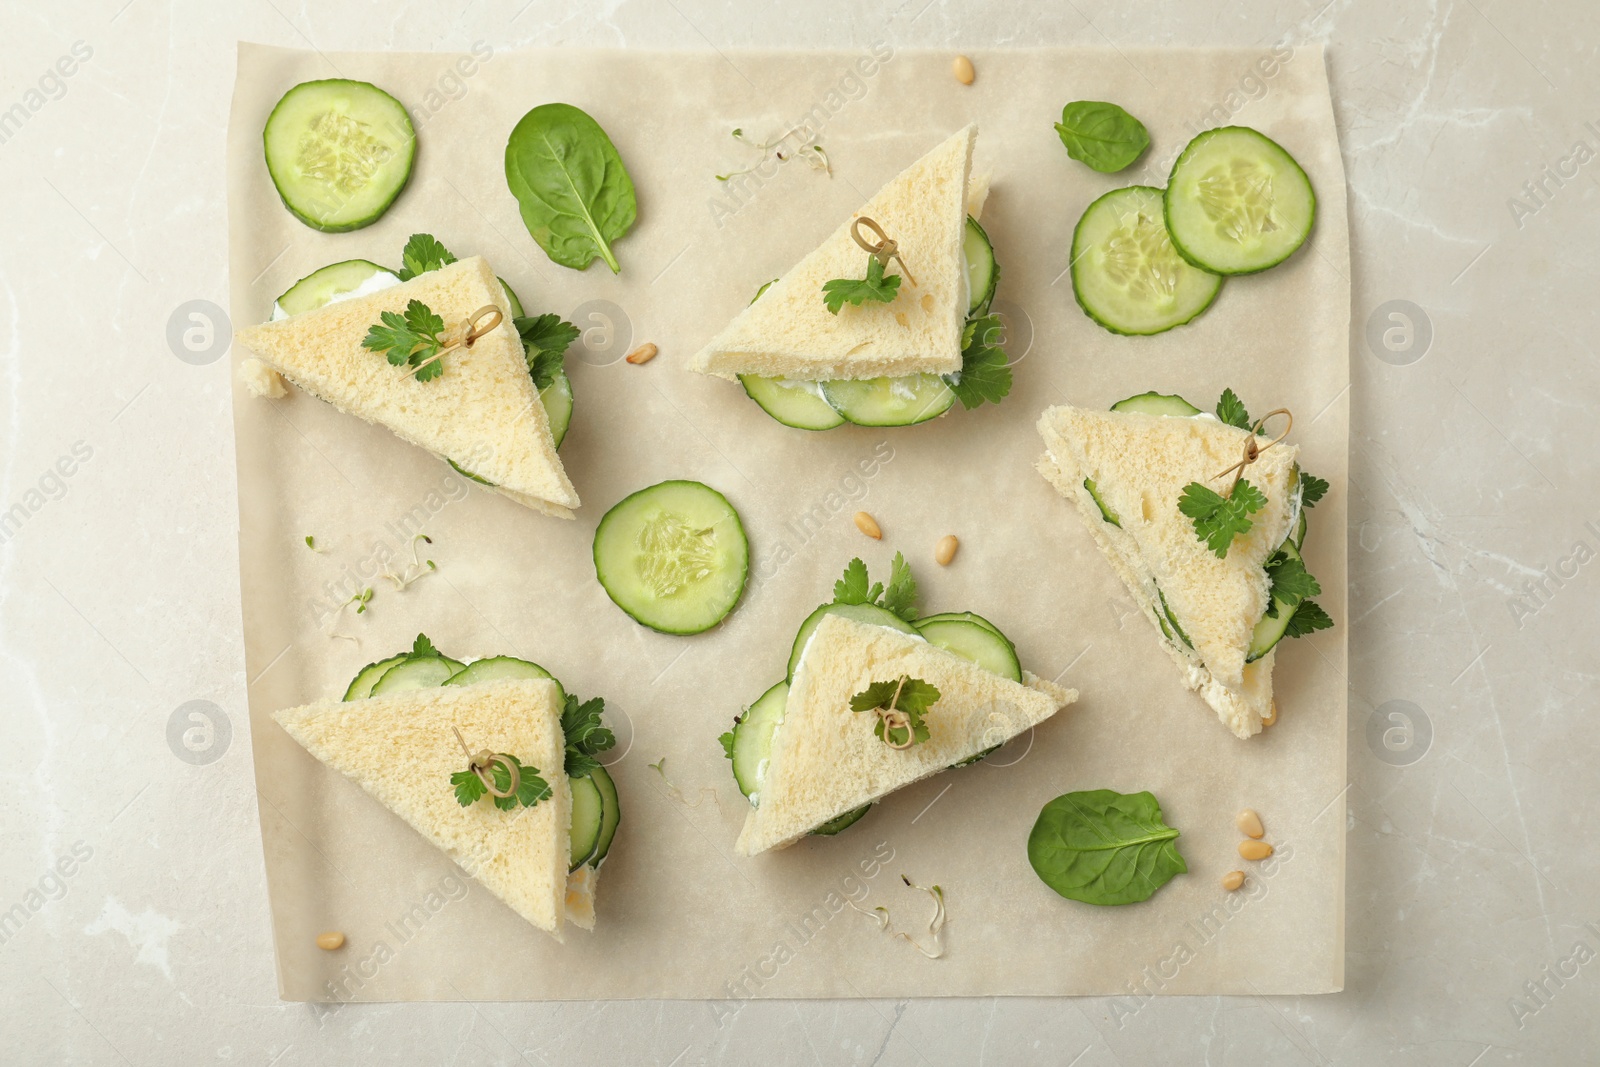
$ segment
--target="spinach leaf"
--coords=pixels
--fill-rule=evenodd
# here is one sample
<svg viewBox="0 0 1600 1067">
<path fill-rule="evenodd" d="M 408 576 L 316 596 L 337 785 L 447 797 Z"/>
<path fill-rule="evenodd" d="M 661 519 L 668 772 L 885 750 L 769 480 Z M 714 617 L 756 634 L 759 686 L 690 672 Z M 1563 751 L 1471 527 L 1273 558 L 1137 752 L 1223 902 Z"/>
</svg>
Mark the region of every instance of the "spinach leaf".
<svg viewBox="0 0 1600 1067">
<path fill-rule="evenodd" d="M 1054 126 L 1071 157 L 1102 173 L 1111 173 L 1123 170 L 1134 162 L 1149 145 L 1149 135 L 1143 124 L 1119 106 L 1110 103 L 1089 101 L 1074 101 L 1063 107 L 1062 121 Z"/>
<path fill-rule="evenodd" d="M 1148 790 L 1128 795 L 1102 789 L 1064 794 L 1045 804 L 1028 838 L 1028 857 L 1043 882 L 1064 897 L 1096 905 L 1118 905 L 1146 900 L 1175 875 L 1188 870 L 1173 841 L 1180 832 L 1163 824 L 1159 803 Z"/>
<path fill-rule="evenodd" d="M 533 108 L 515 126 L 506 145 L 505 168 L 508 186 L 519 203 L 521 216 L 532 237 L 555 263 L 580 271 L 600 257 L 615 274 L 621 269 L 609 244 L 625 235 L 637 217 L 635 188 L 612 141 L 594 119 L 573 105 L 554 103 Z"/>
</svg>

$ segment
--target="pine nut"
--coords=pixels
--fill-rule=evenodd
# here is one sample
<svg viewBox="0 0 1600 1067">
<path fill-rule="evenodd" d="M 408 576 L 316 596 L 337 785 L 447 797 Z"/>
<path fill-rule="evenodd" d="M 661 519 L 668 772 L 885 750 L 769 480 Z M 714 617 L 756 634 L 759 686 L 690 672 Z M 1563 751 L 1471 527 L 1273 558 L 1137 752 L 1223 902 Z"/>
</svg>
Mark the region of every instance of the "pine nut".
<svg viewBox="0 0 1600 1067">
<path fill-rule="evenodd" d="M 345 936 L 339 931 L 330 931 L 319 934 L 315 940 L 318 947 L 326 951 L 337 950 L 345 944 Z"/>
<path fill-rule="evenodd" d="M 626 356 L 626 362 L 636 365 L 644 364 L 655 358 L 659 351 L 657 346 L 653 343 L 647 343 L 640 346 Z"/>
<path fill-rule="evenodd" d="M 1235 891 L 1242 887 L 1245 880 L 1245 875 L 1243 871 L 1236 870 L 1227 873 L 1223 876 L 1221 884 L 1224 889 L 1230 891 Z"/>
<path fill-rule="evenodd" d="M 1250 809 L 1244 809 L 1236 816 L 1236 825 L 1240 832 L 1253 839 L 1258 839 L 1264 837 L 1264 827 L 1258 814 Z"/>
<path fill-rule="evenodd" d="M 1250 839 L 1240 842 L 1237 848 L 1239 856 L 1248 860 L 1261 860 L 1273 855 L 1274 849 L 1271 844 L 1264 841 Z"/>
<path fill-rule="evenodd" d="M 860 511 L 854 514 L 853 520 L 856 527 L 865 535 L 876 540 L 882 540 L 882 531 L 875 519 L 870 514 Z"/>
<path fill-rule="evenodd" d="M 953 60 L 952 69 L 955 78 L 964 85 L 972 85 L 975 79 L 975 71 L 972 61 L 964 55 L 959 55 Z"/>
<path fill-rule="evenodd" d="M 942 537 L 936 544 L 934 554 L 936 562 L 942 566 L 948 566 L 955 556 L 959 545 L 958 539 L 953 534 Z"/>
</svg>

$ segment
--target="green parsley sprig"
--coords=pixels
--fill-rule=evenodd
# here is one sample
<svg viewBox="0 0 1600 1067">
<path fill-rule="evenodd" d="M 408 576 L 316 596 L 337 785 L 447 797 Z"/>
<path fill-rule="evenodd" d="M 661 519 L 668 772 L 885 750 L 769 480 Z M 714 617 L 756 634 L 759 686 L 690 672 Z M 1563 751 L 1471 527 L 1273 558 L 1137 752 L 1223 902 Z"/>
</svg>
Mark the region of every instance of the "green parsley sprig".
<svg viewBox="0 0 1600 1067">
<path fill-rule="evenodd" d="M 414 375 L 419 382 L 429 381 L 443 374 L 443 361 L 437 357 L 447 345 L 444 320 L 427 305 L 414 298 L 409 301 L 404 314 L 389 311 L 381 312 L 381 324 L 372 325 L 362 343 L 363 348 L 384 354 L 392 366 L 412 366 Z"/>
<path fill-rule="evenodd" d="M 852 696 L 850 706 L 853 712 L 873 711 L 877 713 L 877 721 L 874 727 L 874 735 L 894 749 L 903 749 L 928 740 L 931 734 L 925 722 L 925 714 L 940 698 L 940 690 L 929 682 L 903 674 L 896 679 L 872 682 L 865 690 Z"/>
<path fill-rule="evenodd" d="M 613 732 L 602 725 L 601 718 L 604 708 L 604 699 L 597 697 L 581 702 L 573 694 L 567 694 L 561 719 L 565 742 L 565 772 L 570 779 L 588 777 L 601 765 L 597 755 L 614 747 L 616 740 Z"/>
<path fill-rule="evenodd" d="M 898 274 L 885 275 L 885 266 L 875 255 L 869 255 L 866 279 L 838 278 L 825 282 L 822 288 L 824 302 L 831 314 L 838 315 L 845 302 L 858 306 L 869 300 L 888 304 L 895 299 L 902 279 Z"/>
<path fill-rule="evenodd" d="M 1190 482 L 1184 489 L 1178 503 L 1179 511 L 1192 520 L 1197 536 L 1219 558 L 1225 558 L 1234 537 L 1249 531 L 1253 525 L 1250 515 L 1262 509 L 1267 502 L 1266 495 L 1242 477 L 1227 498 L 1198 482 Z"/>
<path fill-rule="evenodd" d="M 467 808 L 484 796 L 490 796 L 495 807 L 503 811 L 513 811 L 519 806 L 531 808 L 552 796 L 553 791 L 534 766 L 522 764 L 515 755 L 500 754 L 486 768 L 498 791 L 509 792 L 512 784 L 511 772 L 500 760 L 508 761 L 517 768 L 519 780 L 515 792 L 507 796 L 494 796 L 473 767 L 453 773 L 450 778 L 458 803 Z"/>
<path fill-rule="evenodd" d="M 945 380 L 965 409 L 972 409 L 986 402 L 999 403 L 1009 392 L 1014 381 L 1008 358 L 1001 345 L 1004 328 L 999 316 L 991 314 L 968 319 L 963 332 L 962 370 L 955 374 L 946 376 Z"/>
<path fill-rule="evenodd" d="M 891 577 L 887 587 L 881 582 L 869 584 L 869 576 L 865 563 L 859 558 L 853 558 L 846 567 L 843 576 L 834 585 L 835 603 L 854 605 L 868 604 L 881 607 L 909 622 L 916 618 L 917 585 L 901 552 L 897 552 L 891 564 Z"/>
<path fill-rule="evenodd" d="M 456 262 L 457 258 L 429 233 L 412 234 L 402 252 L 403 267 L 396 274 L 402 283 L 422 274 Z"/>
<path fill-rule="evenodd" d="M 528 370 L 536 388 L 541 390 L 553 383 L 556 374 L 564 365 L 565 352 L 582 333 L 577 327 L 552 312 L 536 316 L 515 318 L 514 323 L 523 343 Z"/>
</svg>

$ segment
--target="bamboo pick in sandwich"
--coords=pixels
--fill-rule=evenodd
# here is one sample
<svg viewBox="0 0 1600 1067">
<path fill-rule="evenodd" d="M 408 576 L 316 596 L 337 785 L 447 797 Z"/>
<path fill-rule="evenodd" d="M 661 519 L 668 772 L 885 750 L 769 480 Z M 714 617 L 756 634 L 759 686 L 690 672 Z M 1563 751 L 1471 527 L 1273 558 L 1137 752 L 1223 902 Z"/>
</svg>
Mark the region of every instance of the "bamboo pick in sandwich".
<svg viewBox="0 0 1600 1067">
<path fill-rule="evenodd" d="M 1293 421 L 1292 413 L 1286 408 L 1277 408 L 1256 420 L 1245 442 L 1241 460 L 1213 476 L 1213 480 L 1219 479 L 1231 473 L 1235 475 L 1227 495 L 1231 496 L 1247 467 L 1252 464 L 1267 450 L 1286 439 L 1292 429 Z M 1257 436 L 1267 421 L 1278 415 L 1285 416 L 1286 424 L 1283 432 L 1264 445 L 1257 445 Z"/>
<path fill-rule="evenodd" d="M 851 235 L 855 242 L 877 260 L 880 265 L 887 268 L 891 260 L 898 261 L 907 278 L 913 287 L 917 285 L 916 281 L 899 250 L 897 242 L 888 236 L 878 223 L 869 217 L 859 216 L 852 222 Z M 873 242 L 863 236 L 861 230 L 863 226 L 876 235 L 877 241 Z"/>
</svg>

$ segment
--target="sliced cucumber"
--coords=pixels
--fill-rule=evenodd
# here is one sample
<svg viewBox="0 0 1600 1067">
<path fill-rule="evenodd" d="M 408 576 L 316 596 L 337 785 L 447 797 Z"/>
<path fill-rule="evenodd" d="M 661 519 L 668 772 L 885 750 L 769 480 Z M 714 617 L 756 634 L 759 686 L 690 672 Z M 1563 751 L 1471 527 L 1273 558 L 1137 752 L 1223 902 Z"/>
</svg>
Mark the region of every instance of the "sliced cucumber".
<svg viewBox="0 0 1600 1067">
<path fill-rule="evenodd" d="M 1245 662 L 1251 662 L 1264 656 L 1284 637 L 1291 619 L 1299 605 L 1299 600 L 1274 596 L 1272 601 L 1277 616 L 1265 613 L 1254 629 Z M 1297 544 L 1292 535 L 1286 538 L 1274 555 L 1280 554 L 1292 559 L 1301 559 Z"/>
<path fill-rule="evenodd" d="M 1259 272 L 1280 263 L 1298 249 L 1310 233 L 1315 218 L 1316 198 L 1306 173 L 1286 150 L 1259 132 L 1248 127 L 1232 126 L 1205 131 L 1193 139 L 1174 163 L 1164 197 L 1164 218 L 1174 249 L 1193 266 L 1220 276 Z"/>
<path fill-rule="evenodd" d="M 508 304 L 509 318 L 514 319 L 524 317 L 523 305 L 517 295 L 503 278 L 499 278 Z"/>
<path fill-rule="evenodd" d="M 458 473 L 472 481 L 485 486 L 494 487 L 495 483 L 472 472 L 467 470 L 448 457 L 444 457 L 447 464 Z"/>
<path fill-rule="evenodd" d="M 400 284 L 398 276 L 386 268 L 363 259 L 352 259 L 331 264 L 315 271 L 299 280 L 275 300 L 271 318 L 276 321 L 352 297 L 364 295 Z"/>
<path fill-rule="evenodd" d="M 1293 541 L 1297 550 L 1303 550 L 1303 544 L 1307 529 L 1308 522 L 1307 517 L 1307 509 L 1303 506 L 1300 511 L 1296 530 L 1293 535 Z"/>
<path fill-rule="evenodd" d="M 929 642 L 977 665 L 985 670 L 1020 683 L 1022 678 L 1020 664 L 1011 643 L 993 627 L 973 621 L 951 619 L 945 620 L 926 619 L 917 621 L 916 628 Z"/>
<path fill-rule="evenodd" d="M 1002 745 L 996 745 L 982 751 L 974 755 L 957 761 L 949 766 L 952 769 L 963 767 L 971 765 L 981 761 L 999 749 Z"/>
<path fill-rule="evenodd" d="M 738 513 L 722 494 L 697 481 L 673 479 L 639 490 L 612 507 L 601 520 L 594 536 L 593 556 L 598 580 L 612 600 L 639 623 L 666 634 L 701 633 L 720 622 L 737 604 L 747 581 L 749 545 Z"/>
<path fill-rule="evenodd" d="M 573 407 L 573 394 L 570 380 L 563 368 L 556 372 L 550 384 L 539 391 L 539 396 L 547 415 L 555 447 L 559 448 L 569 428 Z"/>
<path fill-rule="evenodd" d="M 1165 600 L 1164 594 L 1157 588 L 1160 609 L 1165 618 L 1165 622 L 1170 625 L 1172 632 L 1167 633 L 1170 639 L 1174 632 L 1178 640 L 1192 649 L 1193 645 L 1190 639 L 1179 623 Z M 1162 626 L 1163 631 L 1167 632 L 1167 625 Z"/>
<path fill-rule="evenodd" d="M 1084 488 L 1096 505 L 1104 521 L 1121 528 L 1120 518 L 1114 510 L 1110 508 L 1099 494 L 1096 483 L 1091 479 L 1085 478 L 1082 483 Z"/>
<path fill-rule="evenodd" d="M 847 420 L 827 402 L 819 383 L 757 376 L 746 374 L 738 377 L 748 396 L 775 420 L 787 426 L 807 430 L 827 430 L 843 424 Z"/>
<path fill-rule="evenodd" d="M 1189 403 L 1180 396 L 1147 392 L 1117 402 L 1109 407 L 1112 412 L 1135 412 L 1153 415 L 1181 417 L 1190 417 L 1201 414 L 1200 410 Z"/>
<path fill-rule="evenodd" d="M 449 679 L 464 668 L 463 663 L 435 655 L 417 658 L 408 657 L 385 672 L 373 686 L 370 695 L 377 696 L 389 693 L 443 686 Z"/>
<path fill-rule="evenodd" d="M 544 668 L 532 662 L 508 656 L 497 656 L 477 660 L 467 665 L 447 680 L 444 684 L 454 686 L 462 686 L 501 680 L 548 679 L 556 682 L 560 700 L 564 702 L 565 692 L 558 680 Z"/>
<path fill-rule="evenodd" d="M 847 420 L 857 425 L 881 427 L 914 425 L 937 417 L 949 409 L 955 401 L 955 394 L 941 376 L 930 374 L 857 380 L 837 380 L 820 383 L 823 394 L 828 404 Z"/>
<path fill-rule="evenodd" d="M 963 248 L 969 286 L 968 317 L 986 314 L 993 300 L 999 280 L 999 270 L 995 260 L 992 244 L 980 224 L 972 217 L 968 216 L 964 233 Z"/>
<path fill-rule="evenodd" d="M 605 807 L 598 839 L 593 853 L 588 861 L 591 866 L 598 867 L 609 851 L 620 821 L 620 803 L 615 783 L 604 767 L 595 767 L 589 777 L 599 790 Z"/>
<path fill-rule="evenodd" d="M 266 122 L 263 136 L 266 164 L 272 180 L 287 209 L 308 226 L 326 232 L 345 232 L 369 225 L 382 216 L 406 185 L 411 174 L 416 142 L 413 126 L 404 106 L 388 93 L 366 82 L 337 79 L 301 83 L 290 89 L 279 101 Z"/>
<path fill-rule="evenodd" d="M 570 832 L 569 872 L 577 869 L 594 855 L 601 834 L 605 816 L 605 805 L 602 793 L 591 776 L 569 779 L 572 801 Z"/>
<path fill-rule="evenodd" d="M 831 614 L 837 614 L 865 623 L 883 626 L 909 634 L 920 636 L 916 628 L 890 611 L 872 604 L 851 604 L 829 603 L 816 608 L 803 622 L 794 640 L 788 665 L 788 681 L 792 681 L 808 641 L 824 616 Z"/>
<path fill-rule="evenodd" d="M 812 830 L 811 834 L 821 836 L 834 836 L 860 820 L 874 804 L 869 803 L 825 822 Z"/>
<path fill-rule="evenodd" d="M 351 681 L 342 699 L 346 701 L 363 699 L 369 697 L 374 686 L 388 670 L 404 661 L 409 657 L 403 653 L 370 664 L 362 669 Z"/>
<path fill-rule="evenodd" d="M 1009 639 L 993 624 L 981 616 L 970 612 L 948 612 L 923 617 L 918 619 L 913 623 L 913 627 L 920 627 L 928 623 L 954 621 L 961 621 L 974 623 L 987 629 L 1010 644 Z"/>
<path fill-rule="evenodd" d="M 770 752 L 773 731 L 783 718 L 790 683 L 786 679 L 769 688 L 744 712 L 735 728 L 732 761 L 733 773 L 742 793 L 755 804 L 759 802 L 759 792 L 763 781 Z"/>
<path fill-rule="evenodd" d="M 1076 227 L 1071 252 L 1071 270 L 1075 297 L 1086 314 L 1103 327 L 1118 334 L 1145 335 L 1160 333 L 1192 320 L 1208 308 L 1222 287 L 1222 277 L 1190 265 L 1175 249 L 1165 227 L 1161 190 L 1145 186 L 1133 186 L 1106 193 L 1088 207 Z"/>
</svg>

